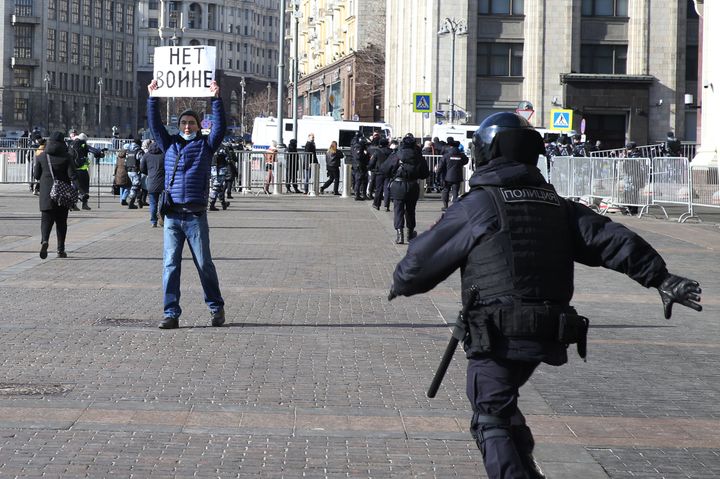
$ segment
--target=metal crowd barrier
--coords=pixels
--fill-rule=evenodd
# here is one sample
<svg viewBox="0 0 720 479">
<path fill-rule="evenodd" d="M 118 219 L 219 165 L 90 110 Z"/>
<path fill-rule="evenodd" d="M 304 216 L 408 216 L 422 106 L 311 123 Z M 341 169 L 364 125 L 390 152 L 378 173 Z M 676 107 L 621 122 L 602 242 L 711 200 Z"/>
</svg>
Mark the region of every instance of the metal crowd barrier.
<svg viewBox="0 0 720 479">
<path fill-rule="evenodd" d="M 720 183 L 718 177 L 718 167 L 694 166 L 690 164 L 689 171 L 689 191 L 688 212 L 681 216 L 678 221 L 682 223 L 690 219 L 695 219 L 702 222 L 700 217 L 695 214 L 695 207 L 698 206 L 712 208 L 720 208 Z"/>
</svg>

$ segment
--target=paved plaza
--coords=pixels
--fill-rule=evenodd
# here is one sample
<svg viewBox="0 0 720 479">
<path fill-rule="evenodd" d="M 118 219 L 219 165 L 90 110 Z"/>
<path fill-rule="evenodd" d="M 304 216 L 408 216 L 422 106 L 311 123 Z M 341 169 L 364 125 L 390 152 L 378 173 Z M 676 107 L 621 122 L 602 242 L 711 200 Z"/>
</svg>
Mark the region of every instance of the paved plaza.
<svg viewBox="0 0 720 479">
<path fill-rule="evenodd" d="M 182 287 L 180 330 L 159 330 L 161 314 L 162 229 L 150 228 L 147 209 L 126 210 L 110 194 L 91 200 L 92 211 L 70 212 L 66 259 L 56 259 L 54 231 L 47 260 L 38 258 L 40 222 L 37 200 L 21 185 L 0 185 L 0 477 L 267 478 L 485 478 L 480 454 L 468 432 L 470 417 L 465 391 L 465 357 L 458 351 L 435 400 L 425 394 L 447 343 L 459 306 L 459 273 L 426 295 L 386 301 L 392 271 L 407 247 L 393 244 L 392 214 L 370 208 L 370 204 L 333 196 L 236 196 L 228 210 L 210 214 L 212 249 L 226 303 L 227 327 L 212 329 L 193 262 L 186 247 Z M 699 280 L 704 291 L 702 314 L 677 306 L 670 322 L 664 319 L 658 294 L 608 270 L 577 267 L 575 307 L 591 321 L 587 363 L 572 352 L 568 365 L 558 368 L 543 365 L 522 391 L 520 404 L 537 439 L 536 455 L 549 478 L 720 478 L 720 231 L 717 214 L 709 213 L 702 224 L 685 224 L 657 219 L 612 216 L 642 234 L 664 255 L 672 272 Z M 428 229 L 440 214 L 440 201 L 431 199 L 418 203 L 418 230 Z"/>
</svg>

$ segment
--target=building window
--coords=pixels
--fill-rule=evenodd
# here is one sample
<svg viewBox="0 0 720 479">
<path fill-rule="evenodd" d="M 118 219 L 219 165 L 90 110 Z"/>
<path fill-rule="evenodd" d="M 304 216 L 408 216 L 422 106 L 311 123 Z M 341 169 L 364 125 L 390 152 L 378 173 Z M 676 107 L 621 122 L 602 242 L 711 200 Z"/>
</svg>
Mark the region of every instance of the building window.
<svg viewBox="0 0 720 479">
<path fill-rule="evenodd" d="M 33 0 L 15 0 L 15 6 L 14 11 L 15 15 L 23 17 L 28 17 L 32 16 L 33 12 Z"/>
<path fill-rule="evenodd" d="M 72 1 L 71 6 L 71 23 L 75 24 L 79 24 L 80 10 L 80 0 L 70 0 Z"/>
<path fill-rule="evenodd" d="M 63 63 L 67 62 L 68 44 L 68 32 L 64 31 L 59 32 L 58 57 L 58 62 Z"/>
<path fill-rule="evenodd" d="M 82 6 L 82 25 L 85 26 L 90 26 L 91 18 L 91 0 L 84 0 Z"/>
<path fill-rule="evenodd" d="M 91 65 L 95 68 L 101 68 L 101 57 L 102 43 L 102 39 L 96 37 L 94 41 L 93 52 L 93 65 Z"/>
<path fill-rule="evenodd" d="M 108 39 L 104 39 L 103 56 L 103 66 L 106 71 L 111 69 L 112 65 L 112 40 Z"/>
<path fill-rule="evenodd" d="M 116 32 L 122 32 L 124 24 L 123 25 L 124 15 L 123 16 L 124 5 L 120 1 L 116 1 L 114 7 L 115 5 L 114 18 L 114 27 Z"/>
<path fill-rule="evenodd" d="M 208 4 L 207 9 L 208 9 L 207 13 L 208 23 L 208 30 L 217 30 L 217 6 L 213 4 Z"/>
<path fill-rule="evenodd" d="M 79 53 L 80 48 L 79 43 L 79 34 L 75 33 L 71 33 L 70 56 L 70 62 L 73 64 L 79 64 Z"/>
<path fill-rule="evenodd" d="M 524 0 L 480 0 L 479 2 L 478 11 L 480 15 L 524 15 Z"/>
<path fill-rule="evenodd" d="M 32 58 L 33 36 L 33 25 L 16 25 L 14 30 L 15 36 L 15 43 L 13 55 L 18 58 Z"/>
<path fill-rule="evenodd" d="M 148 28 L 158 28 L 158 19 L 156 18 L 152 18 L 148 19 Z"/>
<path fill-rule="evenodd" d="M 20 122 L 27 121 L 28 117 L 28 99 L 20 96 L 20 94 L 16 93 L 14 104 L 14 120 Z"/>
<path fill-rule="evenodd" d="M 52 29 L 48 29 L 47 34 L 47 40 L 46 61 L 56 61 L 56 30 Z"/>
<path fill-rule="evenodd" d="M 158 10 L 159 4 L 158 0 L 151 0 L 148 2 L 148 6 L 149 10 Z"/>
<path fill-rule="evenodd" d="M 48 19 L 51 20 L 56 20 L 57 16 L 57 0 L 48 0 Z"/>
<path fill-rule="evenodd" d="M 169 19 L 168 28 L 178 28 L 179 8 L 179 2 L 171 1 L 169 5 Z"/>
<path fill-rule="evenodd" d="M 582 0 L 582 9 L 581 11 L 583 16 L 607 16 L 628 17 L 628 0 Z"/>
<path fill-rule="evenodd" d="M 132 35 L 134 32 L 134 11 L 132 5 L 128 5 L 125 18 L 126 23 L 125 28 L 125 32 Z"/>
<path fill-rule="evenodd" d="M 112 0 L 104 0 L 104 10 L 105 14 L 104 19 L 104 29 L 109 32 L 112 32 L 113 28 L 113 17 Z"/>
<path fill-rule="evenodd" d="M 90 66 L 91 48 L 91 37 L 88 35 L 82 35 L 82 46 L 81 50 L 82 60 L 82 65 L 86 66 Z"/>
<path fill-rule="evenodd" d="M 522 63 L 523 45 L 514 43 L 484 43 L 478 43 L 478 75 L 483 76 L 503 76 L 522 77 Z"/>
<path fill-rule="evenodd" d="M 95 0 L 93 4 L 93 25 L 95 29 L 101 29 L 102 25 L 102 0 Z"/>
<path fill-rule="evenodd" d="M 202 14 L 200 6 L 196 3 L 192 3 L 189 7 L 188 16 L 187 23 L 188 21 L 188 28 L 193 29 L 199 29 L 201 26 L 201 18 Z"/>
<path fill-rule="evenodd" d="M 20 67 L 15 67 L 13 70 L 13 86 L 18 87 L 30 87 L 31 85 L 32 72 L 30 68 Z"/>
<path fill-rule="evenodd" d="M 627 61 L 627 45 L 590 45 L 586 44 L 581 46 L 581 73 L 608 74 L 625 74 Z"/>
<path fill-rule="evenodd" d="M 59 11 L 58 20 L 63 22 L 67 22 L 68 20 L 68 11 L 69 7 L 68 4 L 68 0 L 58 0 L 59 4 L 58 3 Z"/>
<path fill-rule="evenodd" d="M 133 43 L 127 42 L 125 50 L 125 71 L 129 73 L 134 72 L 134 54 Z"/>
<path fill-rule="evenodd" d="M 114 60 L 113 69 L 117 71 L 121 71 L 122 69 L 123 51 L 122 46 L 123 48 L 123 42 L 115 40 L 114 45 Z"/>
<path fill-rule="evenodd" d="M 695 4 L 693 0 L 687 0 L 687 11 L 686 15 L 688 19 L 698 19 L 699 17 L 697 12 L 695 8 Z"/>
</svg>

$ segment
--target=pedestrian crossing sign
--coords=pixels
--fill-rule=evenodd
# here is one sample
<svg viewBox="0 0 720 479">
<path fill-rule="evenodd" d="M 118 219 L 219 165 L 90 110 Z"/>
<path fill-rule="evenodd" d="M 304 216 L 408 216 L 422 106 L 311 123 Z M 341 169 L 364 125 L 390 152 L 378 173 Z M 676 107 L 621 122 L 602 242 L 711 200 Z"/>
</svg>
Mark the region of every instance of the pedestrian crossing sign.
<svg viewBox="0 0 720 479">
<path fill-rule="evenodd" d="M 551 130 L 569 130 L 572 128 L 573 110 L 569 109 L 552 109 L 551 112 Z"/>
<path fill-rule="evenodd" d="M 413 112 L 427 113 L 431 112 L 432 98 L 432 93 L 413 93 Z"/>
</svg>

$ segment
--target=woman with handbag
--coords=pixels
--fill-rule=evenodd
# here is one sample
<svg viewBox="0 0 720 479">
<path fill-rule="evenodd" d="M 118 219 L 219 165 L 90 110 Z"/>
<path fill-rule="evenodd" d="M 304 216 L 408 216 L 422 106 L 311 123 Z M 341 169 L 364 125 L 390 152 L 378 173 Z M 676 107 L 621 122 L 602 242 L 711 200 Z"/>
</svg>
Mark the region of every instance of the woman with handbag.
<svg viewBox="0 0 720 479">
<path fill-rule="evenodd" d="M 77 200 L 77 195 L 70 183 L 77 180 L 77 173 L 62 132 L 55 132 L 47 140 L 44 152 L 35 158 L 34 171 L 34 178 L 39 181 L 39 208 L 41 212 L 41 241 L 40 258 L 46 259 L 50 234 L 54 225 L 56 226 L 57 244 L 57 257 L 66 259 L 65 244 L 67 229 L 67 220 L 70 203 L 74 204 Z M 73 202 L 73 191 L 75 197 Z"/>
</svg>

